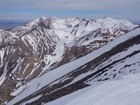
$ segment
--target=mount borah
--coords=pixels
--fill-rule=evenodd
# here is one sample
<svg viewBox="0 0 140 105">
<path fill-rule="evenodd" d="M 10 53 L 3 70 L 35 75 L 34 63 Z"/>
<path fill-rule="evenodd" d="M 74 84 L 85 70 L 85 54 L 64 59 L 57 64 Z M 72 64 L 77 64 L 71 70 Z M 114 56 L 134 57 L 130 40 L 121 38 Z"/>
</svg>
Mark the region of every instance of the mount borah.
<svg viewBox="0 0 140 105">
<path fill-rule="evenodd" d="M 107 17 L 100 19 L 91 19 L 71 18 L 61 19 L 53 17 L 53 18 L 41 17 L 29 23 L 24 26 L 19 26 L 12 29 L 8 31 L 0 30 L 0 104 L 15 105 L 41 105 L 52 101 L 61 98 L 61 97 L 77 91 L 80 89 L 85 88 L 95 83 L 106 80 L 113 79 L 118 79 L 122 77 L 127 74 L 140 72 L 139 68 L 140 66 L 140 30 L 139 25 L 134 24 L 126 20 L 117 20 Z"/>
</svg>

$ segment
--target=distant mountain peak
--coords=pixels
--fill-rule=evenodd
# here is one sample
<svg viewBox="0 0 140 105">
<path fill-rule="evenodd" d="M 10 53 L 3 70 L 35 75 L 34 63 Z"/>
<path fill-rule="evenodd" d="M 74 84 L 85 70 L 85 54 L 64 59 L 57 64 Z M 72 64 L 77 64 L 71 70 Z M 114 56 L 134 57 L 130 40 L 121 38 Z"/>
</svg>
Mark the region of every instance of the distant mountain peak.
<svg viewBox="0 0 140 105">
<path fill-rule="evenodd" d="M 110 17 L 105 17 L 102 19 L 107 20 L 116 20 Z"/>
<path fill-rule="evenodd" d="M 46 95 L 48 94 L 46 91 L 49 91 L 49 94 L 55 93 L 55 88 L 61 88 L 71 81 L 72 83 L 74 79 L 79 80 L 76 78 L 83 78 L 84 73 L 87 73 L 86 77 L 91 72 L 87 72 L 92 68 L 99 67 L 96 69 L 101 71 L 99 72 L 105 71 L 108 67 L 110 69 L 114 62 L 117 66 L 117 62 L 120 62 L 121 58 L 118 54 L 128 48 L 124 47 L 131 47 L 131 45 L 139 43 L 139 37 L 137 37 L 132 40 L 130 40 L 131 44 L 127 41 L 131 34 L 128 34 L 122 42 L 125 41 L 123 44 L 118 41 L 123 39 L 119 38 L 116 43 L 120 44 L 118 48 L 116 44 L 109 44 L 110 42 L 123 35 L 133 30 L 139 26 L 127 21 L 119 20 L 111 19 L 113 18 L 99 19 L 73 18 L 60 19 L 55 17 L 49 18 L 44 16 L 39 18 L 32 21 L 26 25 L 17 27 L 9 31 L 0 30 L 0 88 L 3 93 L 0 92 L 0 97 L 5 97 L 3 101 L 7 102 L 8 101 L 15 96 L 21 95 L 21 98 L 16 101 L 19 101 L 26 97 L 27 101 L 32 98 L 31 93 L 34 92 L 36 95 L 36 91 L 44 87 L 45 90 L 46 86 L 47 88 L 45 92 L 40 92 L 45 94 L 39 96 L 43 97 L 41 100 L 47 101 Z M 71 89 L 75 89 L 80 86 L 88 86 L 83 83 L 77 85 Z M 100 51 L 101 48 L 105 46 L 105 45 L 109 46 Z M 140 29 L 133 31 L 139 33 Z M 22 90 L 25 96 L 22 97 Z M 56 97 L 50 97 L 50 99 L 54 99 Z M 63 64 L 67 64 L 64 67 L 63 71 Z M 48 87 L 48 86 L 52 85 L 53 88 Z M 102 70 L 102 66 L 106 68 Z M 40 80 L 37 78 L 45 78 Z M 57 85 L 53 87 L 53 84 L 57 84 Z M 32 90 L 32 91 L 28 91 L 28 88 Z M 35 85 L 32 85 L 33 80 Z M 8 105 L 14 105 L 15 101 L 14 103 Z M 125 68 L 130 66 L 126 65 Z M 113 54 L 116 54 L 115 58 Z M 104 65 L 104 61 L 107 60 Z M 20 102 L 16 104 L 20 105 Z M 89 53 L 88 58 L 86 57 Z M 114 49 L 115 45 L 117 47 Z M 90 56 L 91 52 L 93 54 Z M 138 34 L 134 34 L 133 36 Z M 91 62 L 89 61 L 94 60 Z M 122 55 L 125 56 L 125 54 Z M 117 59 L 120 58 L 120 60 Z"/>
</svg>

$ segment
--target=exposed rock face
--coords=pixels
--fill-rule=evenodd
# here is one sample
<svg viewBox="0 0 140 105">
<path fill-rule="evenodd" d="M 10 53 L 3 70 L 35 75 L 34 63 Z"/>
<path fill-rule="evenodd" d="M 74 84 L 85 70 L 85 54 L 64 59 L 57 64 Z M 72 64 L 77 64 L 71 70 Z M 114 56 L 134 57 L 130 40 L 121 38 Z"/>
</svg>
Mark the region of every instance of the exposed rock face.
<svg viewBox="0 0 140 105">
<path fill-rule="evenodd" d="M 10 100 L 16 96 L 12 94 L 18 89 L 35 79 L 64 64 L 72 61 L 98 49 L 117 38 L 124 34 L 133 30 L 139 26 L 135 25 L 128 21 L 120 20 L 116 20 L 109 18 L 99 19 L 93 20 L 95 19 L 82 19 L 74 18 L 64 19 L 50 18 L 42 17 L 29 23 L 25 26 L 16 27 L 9 31 L 0 30 L 0 91 L 0 102 L 5 102 Z M 19 93 L 24 90 L 25 87 L 19 91 Z"/>
</svg>

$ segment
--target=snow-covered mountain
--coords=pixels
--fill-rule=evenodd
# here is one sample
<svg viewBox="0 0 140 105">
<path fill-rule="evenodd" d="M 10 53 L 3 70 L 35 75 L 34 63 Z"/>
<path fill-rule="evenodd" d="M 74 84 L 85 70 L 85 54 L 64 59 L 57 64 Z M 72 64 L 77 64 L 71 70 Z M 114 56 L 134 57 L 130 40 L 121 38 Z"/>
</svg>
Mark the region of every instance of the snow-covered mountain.
<svg viewBox="0 0 140 105">
<path fill-rule="evenodd" d="M 140 72 L 139 70 L 140 62 L 140 57 L 139 59 L 140 53 L 140 33 L 140 28 L 137 29 L 126 34 L 125 35 L 118 38 L 112 42 L 101 48 L 89 54 L 71 62 L 66 64 L 51 71 L 36 79 L 32 81 L 26 85 L 20 88 L 16 91 L 13 94 L 21 93 L 11 101 L 7 105 L 16 104 L 14 105 L 24 104 L 39 105 L 43 102 L 44 103 L 49 102 L 66 95 L 78 90 L 86 87 L 91 85 L 90 82 L 92 82 L 92 84 L 102 81 L 110 79 L 119 79 L 123 77 L 123 75 Z M 26 89 L 22 92 L 19 90 L 23 90 L 21 88 Z"/>
<path fill-rule="evenodd" d="M 139 61 L 140 60 L 139 55 L 140 31 L 139 26 L 130 22 L 126 20 L 116 20 L 108 17 L 101 19 L 85 19 L 75 18 L 59 19 L 54 17 L 52 18 L 41 17 L 29 23 L 24 26 L 15 27 L 9 31 L 0 30 L 0 91 L 0 103 L 11 101 L 7 105 L 18 105 L 22 104 L 41 105 L 41 103 L 45 103 L 56 99 L 71 93 L 85 87 L 90 86 L 89 81 L 95 82 L 103 81 L 108 79 L 119 78 L 126 74 L 139 72 L 138 67 L 140 66 Z"/>
</svg>

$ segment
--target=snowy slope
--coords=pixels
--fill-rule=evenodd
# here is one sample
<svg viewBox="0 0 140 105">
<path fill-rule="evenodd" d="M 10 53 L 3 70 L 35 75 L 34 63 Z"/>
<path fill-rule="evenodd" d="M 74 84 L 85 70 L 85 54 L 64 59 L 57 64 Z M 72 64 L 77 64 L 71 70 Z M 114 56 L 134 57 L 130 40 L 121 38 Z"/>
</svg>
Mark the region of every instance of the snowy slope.
<svg viewBox="0 0 140 105">
<path fill-rule="evenodd" d="M 76 47 L 73 52 L 72 48 L 70 47 L 77 46 L 81 48 L 83 53 L 80 56 L 82 56 L 100 48 L 109 42 L 113 40 L 123 34 L 134 29 L 139 26 L 125 20 L 116 20 L 111 18 L 97 19 L 83 19 L 75 18 L 61 19 L 53 17 L 54 18 L 41 17 L 31 22 L 24 26 L 17 27 L 11 30 L 11 32 L 7 32 L 2 30 L 0 32 L 0 40 L 1 46 L 5 46 L 6 48 L 0 50 L 2 54 L 1 55 L 1 62 L 5 61 L 3 60 L 7 47 L 11 45 L 12 44 L 16 44 L 13 48 L 9 47 L 8 51 L 9 50 L 13 49 L 12 52 L 6 55 L 12 55 L 15 53 L 22 53 L 23 51 L 21 50 L 24 50 L 24 54 L 19 54 L 19 58 L 24 56 L 29 57 L 23 61 L 21 65 L 27 65 L 25 68 L 21 67 L 20 74 L 15 73 L 27 79 L 31 80 L 46 71 L 48 72 L 48 69 L 55 68 L 73 59 L 79 58 L 78 54 L 74 54 L 75 52 L 78 53 L 80 52 L 76 51 Z M 28 73 L 27 68 L 31 68 L 32 70 Z M 28 61 L 32 61 L 32 63 L 28 65 L 27 66 Z M 16 52 L 15 49 L 17 50 L 17 44 L 18 46 L 19 52 Z M 68 52 L 72 53 L 67 56 L 64 55 L 68 53 L 70 53 Z M 6 65 L 7 60 L 5 63 L 0 65 Z M 61 60 L 65 62 L 60 63 L 58 63 L 62 61 Z M 80 46 L 84 46 L 84 50 L 82 47 Z M 66 49 L 71 49 L 67 51 Z M 14 62 L 9 62 L 12 63 Z"/>
<path fill-rule="evenodd" d="M 19 95 L 19 99 L 23 99 L 28 96 L 30 97 L 27 100 L 31 99 L 30 95 L 35 92 L 34 96 L 35 99 L 36 93 L 41 94 L 36 91 L 43 91 L 42 88 L 49 88 L 52 86 L 56 85 L 60 82 L 63 83 L 62 88 L 76 82 L 86 76 L 94 72 L 88 72 L 84 71 L 78 72 L 76 69 L 85 69 L 87 63 L 91 62 L 99 56 L 106 52 L 110 52 L 111 46 L 109 48 L 99 49 L 101 48 L 115 39 L 128 33 L 134 30 L 139 34 L 138 28 L 139 26 L 130 22 L 126 20 L 116 20 L 108 17 L 101 19 L 94 19 L 70 18 L 62 19 L 54 17 L 53 18 L 41 17 L 37 19 L 30 22 L 24 26 L 15 27 L 9 31 L 0 30 L 0 88 L 2 92 L 0 92 L 0 99 L 6 101 L 10 100 L 19 94 L 25 94 L 23 95 Z M 62 87 L 58 84 L 58 87 L 50 91 L 54 91 Z M 139 46 L 132 46 L 132 49 L 138 48 Z M 102 68 L 101 64 L 95 71 Z M 64 85 L 65 81 L 69 81 L 68 83 Z M 129 51 L 129 50 L 125 52 L 130 55 Z M 112 61 L 116 57 L 110 58 Z M 42 94 L 37 97 L 42 98 Z M 47 80 L 41 83 L 39 83 L 43 80 Z M 115 46 L 115 45 L 112 45 L 112 49 Z M 83 76 L 83 72 L 86 74 Z M 115 44 L 119 44 L 119 42 Z M 92 52 L 95 51 L 95 53 Z"/>
<path fill-rule="evenodd" d="M 125 76 L 121 79 L 119 80 L 107 81 L 95 84 L 94 82 L 92 86 L 91 86 L 75 92 L 71 94 L 65 96 L 61 98 L 54 101 L 50 102 L 44 105 L 88 105 L 86 104 L 91 105 L 139 105 L 140 103 L 140 98 L 139 100 L 140 94 L 140 75 L 139 73 L 137 74 L 129 75 Z"/>
<path fill-rule="evenodd" d="M 58 84 L 71 78 L 68 74 L 67 76 L 67 74 L 77 69 L 78 68 L 84 66 L 82 65 L 86 66 L 86 64 L 94 59 L 99 56 L 103 54 L 108 51 L 109 51 L 119 44 L 128 40 L 134 37 L 139 36 L 140 30 L 140 28 L 139 28 L 132 31 L 118 38 L 112 42 L 103 47 L 98 50 L 91 53 L 72 62 L 66 64 L 58 68 L 51 71 L 36 79 L 35 79 L 26 85 L 21 88 L 25 87 L 23 88 L 26 89 L 22 92 L 16 97 L 11 101 L 8 104 L 8 105 L 13 104 L 20 100 L 21 100 L 30 95 L 36 94 L 36 92 L 41 92 L 42 89 L 46 86 L 53 86 L 54 84 Z M 128 55 L 134 52 L 132 51 L 139 50 L 140 47 L 139 44 L 137 45 L 135 45 L 129 48 L 128 51 L 126 49 L 126 54 L 124 50 L 124 52 L 120 53 L 120 58 L 116 58 L 117 55 L 113 56 L 108 60 L 106 61 L 109 62 L 111 58 L 112 60 L 112 62 L 115 61 L 117 61 L 117 59 L 121 59 L 127 55 Z M 127 59 L 123 61 L 124 63 L 122 63 L 125 67 L 125 63 L 127 63 L 129 63 L 131 60 L 134 64 L 136 60 L 136 64 L 138 62 L 134 67 L 132 65 L 130 70 L 135 69 L 136 69 L 136 72 L 140 72 L 137 68 L 139 68 L 139 60 L 140 53 L 137 54 L 132 57 L 134 58 L 129 58 L 127 62 Z M 95 72 L 96 70 L 95 66 L 93 70 L 86 73 L 85 74 L 81 73 L 80 76 L 81 77 L 73 78 L 73 79 L 72 83 L 68 84 L 66 84 L 66 86 L 71 85 L 69 84 L 75 83 L 80 80 L 81 80 L 85 77 Z M 121 65 L 117 64 L 113 67 L 116 68 L 117 72 L 116 73 L 116 76 L 118 71 L 119 73 L 119 71 L 118 67 Z M 99 77 L 95 78 L 93 81 L 99 80 L 99 78 L 104 79 L 101 74 Z M 102 69 L 99 67 L 102 65 L 98 65 L 100 66 L 97 66 L 97 70 L 98 70 Z M 110 68 L 110 71 L 106 71 L 112 73 L 113 73 Z M 111 77 L 110 75 L 106 77 L 108 78 Z M 116 57 L 113 60 L 112 58 Z M 117 76 L 120 77 L 121 75 Z M 102 62 L 105 63 L 107 62 Z M 128 70 L 129 72 L 129 69 L 127 69 Z M 125 56 L 123 55 L 125 54 Z M 122 62 L 118 62 L 120 63 Z M 106 66 L 105 64 L 104 66 Z M 91 79 L 92 81 L 92 78 Z"/>
<path fill-rule="evenodd" d="M 111 18 L 97 19 L 85 19 L 73 18 L 61 19 L 53 17 L 54 18 L 41 17 L 29 23 L 25 26 L 17 27 L 11 30 L 11 32 L 12 32 L 22 37 L 21 38 L 21 39 L 26 46 L 31 48 L 32 52 L 34 52 L 34 55 L 38 57 L 39 58 L 43 57 L 40 62 L 42 61 L 46 66 L 41 68 L 43 69 L 41 73 L 39 74 L 41 74 L 52 66 L 56 63 L 60 61 L 61 61 L 61 59 L 65 58 L 64 54 L 67 53 L 66 48 L 71 49 L 72 46 L 91 46 L 85 49 L 87 50 L 91 50 L 87 52 L 89 52 L 93 51 L 95 47 L 97 49 L 103 46 L 109 42 L 122 35 L 134 29 L 139 26 L 125 20 L 116 20 Z M 96 30 L 100 30 L 97 33 Z"/>
</svg>

